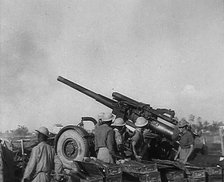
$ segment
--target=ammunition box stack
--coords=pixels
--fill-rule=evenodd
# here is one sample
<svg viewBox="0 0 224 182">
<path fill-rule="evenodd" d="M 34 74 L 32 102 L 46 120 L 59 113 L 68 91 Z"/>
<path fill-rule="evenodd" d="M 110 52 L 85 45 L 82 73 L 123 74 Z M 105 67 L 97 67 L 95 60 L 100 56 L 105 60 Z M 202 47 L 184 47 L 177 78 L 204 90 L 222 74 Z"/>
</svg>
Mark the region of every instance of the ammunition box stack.
<svg viewBox="0 0 224 182">
<path fill-rule="evenodd" d="M 137 180 L 141 182 L 161 182 L 160 172 L 158 172 L 157 165 L 156 163 L 145 161 L 141 161 L 141 162 L 130 160 L 132 161 L 126 161 L 125 163 L 121 164 L 123 173 L 133 177 L 134 180 L 134 178 Z"/>
<path fill-rule="evenodd" d="M 199 169 L 201 170 L 190 170 L 190 173 L 192 174 L 187 175 L 188 181 L 189 182 L 206 182 L 206 171 L 203 169 Z"/>
<path fill-rule="evenodd" d="M 222 169 L 217 167 L 206 167 L 206 178 L 208 182 L 222 182 L 223 179 L 224 181 L 222 174 L 223 176 L 222 171 Z"/>
</svg>

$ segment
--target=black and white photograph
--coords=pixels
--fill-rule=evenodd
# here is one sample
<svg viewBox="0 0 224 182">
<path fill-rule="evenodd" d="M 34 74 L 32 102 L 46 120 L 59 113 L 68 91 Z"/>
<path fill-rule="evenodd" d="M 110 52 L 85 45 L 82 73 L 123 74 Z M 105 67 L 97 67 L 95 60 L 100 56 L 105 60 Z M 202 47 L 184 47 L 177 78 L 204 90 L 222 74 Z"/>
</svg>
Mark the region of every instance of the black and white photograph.
<svg viewBox="0 0 224 182">
<path fill-rule="evenodd" d="M 0 182 L 224 182 L 224 0 L 93 0 L 0 0 Z"/>
</svg>

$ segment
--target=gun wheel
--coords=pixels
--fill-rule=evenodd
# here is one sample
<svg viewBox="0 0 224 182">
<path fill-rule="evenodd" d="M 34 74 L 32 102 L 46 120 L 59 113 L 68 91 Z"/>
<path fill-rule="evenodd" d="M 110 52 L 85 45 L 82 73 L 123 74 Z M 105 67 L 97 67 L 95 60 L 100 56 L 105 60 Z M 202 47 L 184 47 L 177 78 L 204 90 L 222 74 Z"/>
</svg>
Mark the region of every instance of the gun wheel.
<svg viewBox="0 0 224 182">
<path fill-rule="evenodd" d="M 63 128 L 62 128 L 58 134 L 55 141 L 55 148 L 56 152 L 61 160 L 63 164 L 66 168 L 74 168 L 74 164 L 73 161 L 82 161 L 84 157 L 88 156 L 89 147 L 88 144 L 87 138 L 88 134 L 84 129 L 77 126 L 67 126 Z"/>
</svg>

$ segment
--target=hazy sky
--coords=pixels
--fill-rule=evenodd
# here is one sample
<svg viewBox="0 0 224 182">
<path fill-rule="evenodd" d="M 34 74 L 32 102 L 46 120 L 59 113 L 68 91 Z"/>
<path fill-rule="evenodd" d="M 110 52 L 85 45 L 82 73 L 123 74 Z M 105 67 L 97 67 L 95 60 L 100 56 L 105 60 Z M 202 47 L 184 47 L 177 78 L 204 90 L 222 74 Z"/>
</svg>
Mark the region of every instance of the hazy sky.
<svg viewBox="0 0 224 182">
<path fill-rule="evenodd" d="M 59 74 L 96 92 L 111 98 L 112 92 L 117 91 L 139 101 L 148 103 L 155 108 L 160 107 L 174 109 L 178 117 L 187 117 L 190 113 L 209 121 L 224 121 L 224 9 L 223 0 L 166 0 L 162 1 L 154 0 L 73 0 L 31 0 L 0 0 L 0 21 L 1 25 L 0 34 L 1 47 L 0 58 L 0 131 L 14 129 L 19 125 L 26 125 L 31 130 L 43 125 L 49 127 L 56 123 L 60 123 L 64 125 L 73 123 L 77 124 L 82 116 L 91 116 L 96 117 L 99 112 L 110 110 L 102 105 L 56 80 Z"/>
</svg>

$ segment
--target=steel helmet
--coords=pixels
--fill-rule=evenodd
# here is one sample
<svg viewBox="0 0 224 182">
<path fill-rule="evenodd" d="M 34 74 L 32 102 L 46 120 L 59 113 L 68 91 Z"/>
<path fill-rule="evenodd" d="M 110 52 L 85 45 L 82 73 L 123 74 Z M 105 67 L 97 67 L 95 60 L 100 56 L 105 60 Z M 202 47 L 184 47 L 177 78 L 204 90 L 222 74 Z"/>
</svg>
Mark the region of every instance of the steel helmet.
<svg viewBox="0 0 224 182">
<path fill-rule="evenodd" d="M 114 118 L 113 114 L 111 113 L 104 113 L 101 119 L 102 119 L 103 122 L 108 122 L 113 120 Z"/>
<path fill-rule="evenodd" d="M 135 123 L 135 126 L 138 127 L 143 127 L 147 125 L 148 123 L 148 121 L 143 117 L 138 117 Z"/>
<path fill-rule="evenodd" d="M 182 128 L 190 124 L 186 121 L 184 120 L 183 120 L 179 122 L 178 125 L 179 128 Z"/>
<path fill-rule="evenodd" d="M 113 126 L 124 126 L 125 124 L 124 120 L 121 118 L 116 118 L 112 124 L 110 125 Z"/>
<path fill-rule="evenodd" d="M 36 131 L 38 132 L 45 135 L 45 136 L 49 137 L 49 132 L 47 128 L 45 127 L 41 127 L 37 130 Z"/>
</svg>

